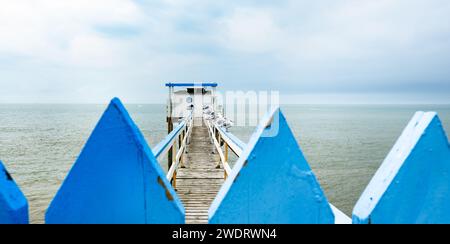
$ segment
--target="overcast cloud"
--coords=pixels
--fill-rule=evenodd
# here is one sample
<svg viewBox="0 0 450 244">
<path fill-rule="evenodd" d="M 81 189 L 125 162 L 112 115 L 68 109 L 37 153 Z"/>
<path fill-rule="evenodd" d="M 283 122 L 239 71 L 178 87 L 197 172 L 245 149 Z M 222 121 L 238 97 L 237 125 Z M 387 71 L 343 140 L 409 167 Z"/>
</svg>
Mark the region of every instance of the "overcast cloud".
<svg viewBox="0 0 450 244">
<path fill-rule="evenodd" d="M 104 103 L 115 96 L 132 103 L 165 102 L 166 92 L 163 83 L 169 81 L 217 81 L 225 89 L 255 90 L 278 89 L 286 102 L 316 103 L 333 102 L 382 102 L 419 103 L 450 102 L 450 0 L 322 0 L 318 1 L 290 0 L 242 0 L 238 1 L 222 0 L 211 1 L 201 0 L 182 1 L 178 0 L 82 0 L 72 1 L 50 0 L 0 0 L 0 102 L 91 103 Z"/>
</svg>

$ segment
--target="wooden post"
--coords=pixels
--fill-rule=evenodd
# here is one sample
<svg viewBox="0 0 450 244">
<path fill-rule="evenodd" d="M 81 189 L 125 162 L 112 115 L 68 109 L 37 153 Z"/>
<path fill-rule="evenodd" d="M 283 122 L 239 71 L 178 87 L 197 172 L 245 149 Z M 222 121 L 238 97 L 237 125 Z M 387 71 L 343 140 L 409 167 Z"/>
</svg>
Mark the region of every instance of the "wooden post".
<svg viewBox="0 0 450 244">
<path fill-rule="evenodd" d="M 173 87 L 169 87 L 169 95 L 167 113 L 168 134 L 170 134 L 172 132 L 173 128 L 173 123 L 172 119 L 173 111 L 173 103 L 172 105 L 173 97 L 172 99 L 173 91 Z M 173 152 L 171 148 L 168 152 L 168 169 L 170 169 L 172 165 L 173 159 Z"/>
<path fill-rule="evenodd" d="M 215 130 L 216 138 L 219 143 L 220 146 L 220 134 L 217 128 L 215 127 L 214 126 Z"/>
<path fill-rule="evenodd" d="M 171 164 L 175 164 L 177 163 L 176 161 L 177 159 L 176 155 L 177 155 L 176 143 L 175 141 L 172 147 L 173 157 L 176 160 Z M 177 168 L 175 168 L 172 180 L 172 185 L 175 189 L 176 187 L 176 182 Z"/>
<path fill-rule="evenodd" d="M 176 190 L 176 184 L 177 172 L 175 171 L 173 176 L 172 183 L 173 188 Z"/>
<path fill-rule="evenodd" d="M 228 143 L 225 141 L 224 140 L 223 146 L 225 159 L 225 163 L 228 163 Z M 225 173 L 223 174 L 225 174 L 224 179 L 226 180 L 228 176 L 227 174 L 227 170 L 226 172 L 225 167 L 223 167 Z"/>
<path fill-rule="evenodd" d="M 182 155 L 180 159 L 180 167 L 182 168 L 186 168 L 184 164 L 184 158 L 183 160 L 184 155 Z"/>
<path fill-rule="evenodd" d="M 168 169 L 170 169 L 172 165 L 173 159 L 173 146 L 168 152 Z M 170 134 L 172 132 L 173 128 L 172 118 L 170 117 L 167 118 L 168 128 L 168 134 Z"/>
<path fill-rule="evenodd" d="M 224 147 L 225 153 L 224 152 L 225 156 L 224 154 L 225 157 L 225 161 L 228 162 L 228 152 L 229 150 L 227 142 L 224 143 Z"/>
<path fill-rule="evenodd" d="M 225 152 L 224 153 L 225 161 L 227 164 L 228 160 L 228 150 L 229 150 L 227 142 L 224 142 L 224 150 Z M 228 176 L 225 170 L 225 166 L 224 168 L 224 179 L 227 179 Z"/>
<path fill-rule="evenodd" d="M 179 148 L 181 151 L 182 144 L 185 138 L 185 131 L 184 129 L 180 135 L 179 140 Z M 186 150 L 187 145 L 185 143 L 185 147 L 183 148 L 183 152 L 180 158 L 180 166 L 181 168 L 185 168 L 184 164 L 183 161 L 184 163 L 183 157 L 184 155 L 184 151 Z"/>
</svg>

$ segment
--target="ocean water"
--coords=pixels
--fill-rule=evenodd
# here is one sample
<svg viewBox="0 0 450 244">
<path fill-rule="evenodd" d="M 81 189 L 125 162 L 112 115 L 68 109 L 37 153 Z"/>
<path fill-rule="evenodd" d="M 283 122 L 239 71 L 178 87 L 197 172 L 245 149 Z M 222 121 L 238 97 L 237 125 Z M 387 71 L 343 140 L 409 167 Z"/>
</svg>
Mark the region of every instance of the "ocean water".
<svg viewBox="0 0 450 244">
<path fill-rule="evenodd" d="M 447 131 L 450 131 L 450 105 L 291 105 L 281 107 L 304 153 L 327 196 L 328 200 L 349 215 L 358 198 L 408 122 L 416 111 L 437 111 Z M 106 106 L 102 105 L 0 105 L 0 159 L 4 162 L 29 201 L 31 223 L 43 223 L 46 209 L 75 160 Z M 165 105 L 125 105 L 145 136 L 150 146 L 154 146 L 166 135 L 165 112 Z M 253 127 L 234 127 L 231 131 L 246 142 L 253 132 Z M 164 169 L 167 163 L 161 162 Z"/>
</svg>

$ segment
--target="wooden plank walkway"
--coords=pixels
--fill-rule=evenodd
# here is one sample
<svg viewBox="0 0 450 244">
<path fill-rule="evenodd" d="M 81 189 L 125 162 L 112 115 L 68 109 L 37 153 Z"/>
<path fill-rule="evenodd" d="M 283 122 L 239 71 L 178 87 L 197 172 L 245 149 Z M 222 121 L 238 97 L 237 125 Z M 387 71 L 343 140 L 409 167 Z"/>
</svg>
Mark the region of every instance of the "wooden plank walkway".
<svg viewBox="0 0 450 244">
<path fill-rule="evenodd" d="M 216 169 L 216 166 L 220 160 L 219 156 L 209 137 L 207 126 L 193 126 L 190 143 L 188 144 L 186 153 L 184 157 L 185 168 L 178 168 L 176 187 L 177 193 L 184 205 L 186 213 L 186 224 L 208 224 L 208 211 L 211 204 L 224 181 L 224 169 Z"/>
</svg>

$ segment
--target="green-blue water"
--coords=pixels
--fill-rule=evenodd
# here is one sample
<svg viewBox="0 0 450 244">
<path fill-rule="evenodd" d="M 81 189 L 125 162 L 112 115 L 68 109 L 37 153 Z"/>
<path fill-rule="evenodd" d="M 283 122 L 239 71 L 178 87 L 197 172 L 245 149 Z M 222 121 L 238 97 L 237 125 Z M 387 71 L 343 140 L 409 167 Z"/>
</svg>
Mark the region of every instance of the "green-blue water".
<svg viewBox="0 0 450 244">
<path fill-rule="evenodd" d="M 409 120 L 417 110 L 438 111 L 447 131 L 450 131 L 450 105 L 296 105 L 282 106 L 282 108 L 311 166 L 322 185 L 330 202 L 350 215 L 356 201 Z M 53 197 L 102 113 L 106 105 L 0 105 L 0 156 L 28 198 L 30 206 L 31 223 L 43 223 L 45 210 Z M 152 147 L 166 135 L 165 112 L 165 105 L 127 105 L 131 114 Z M 245 142 L 253 132 L 251 127 L 236 127 L 231 130 Z"/>
</svg>

